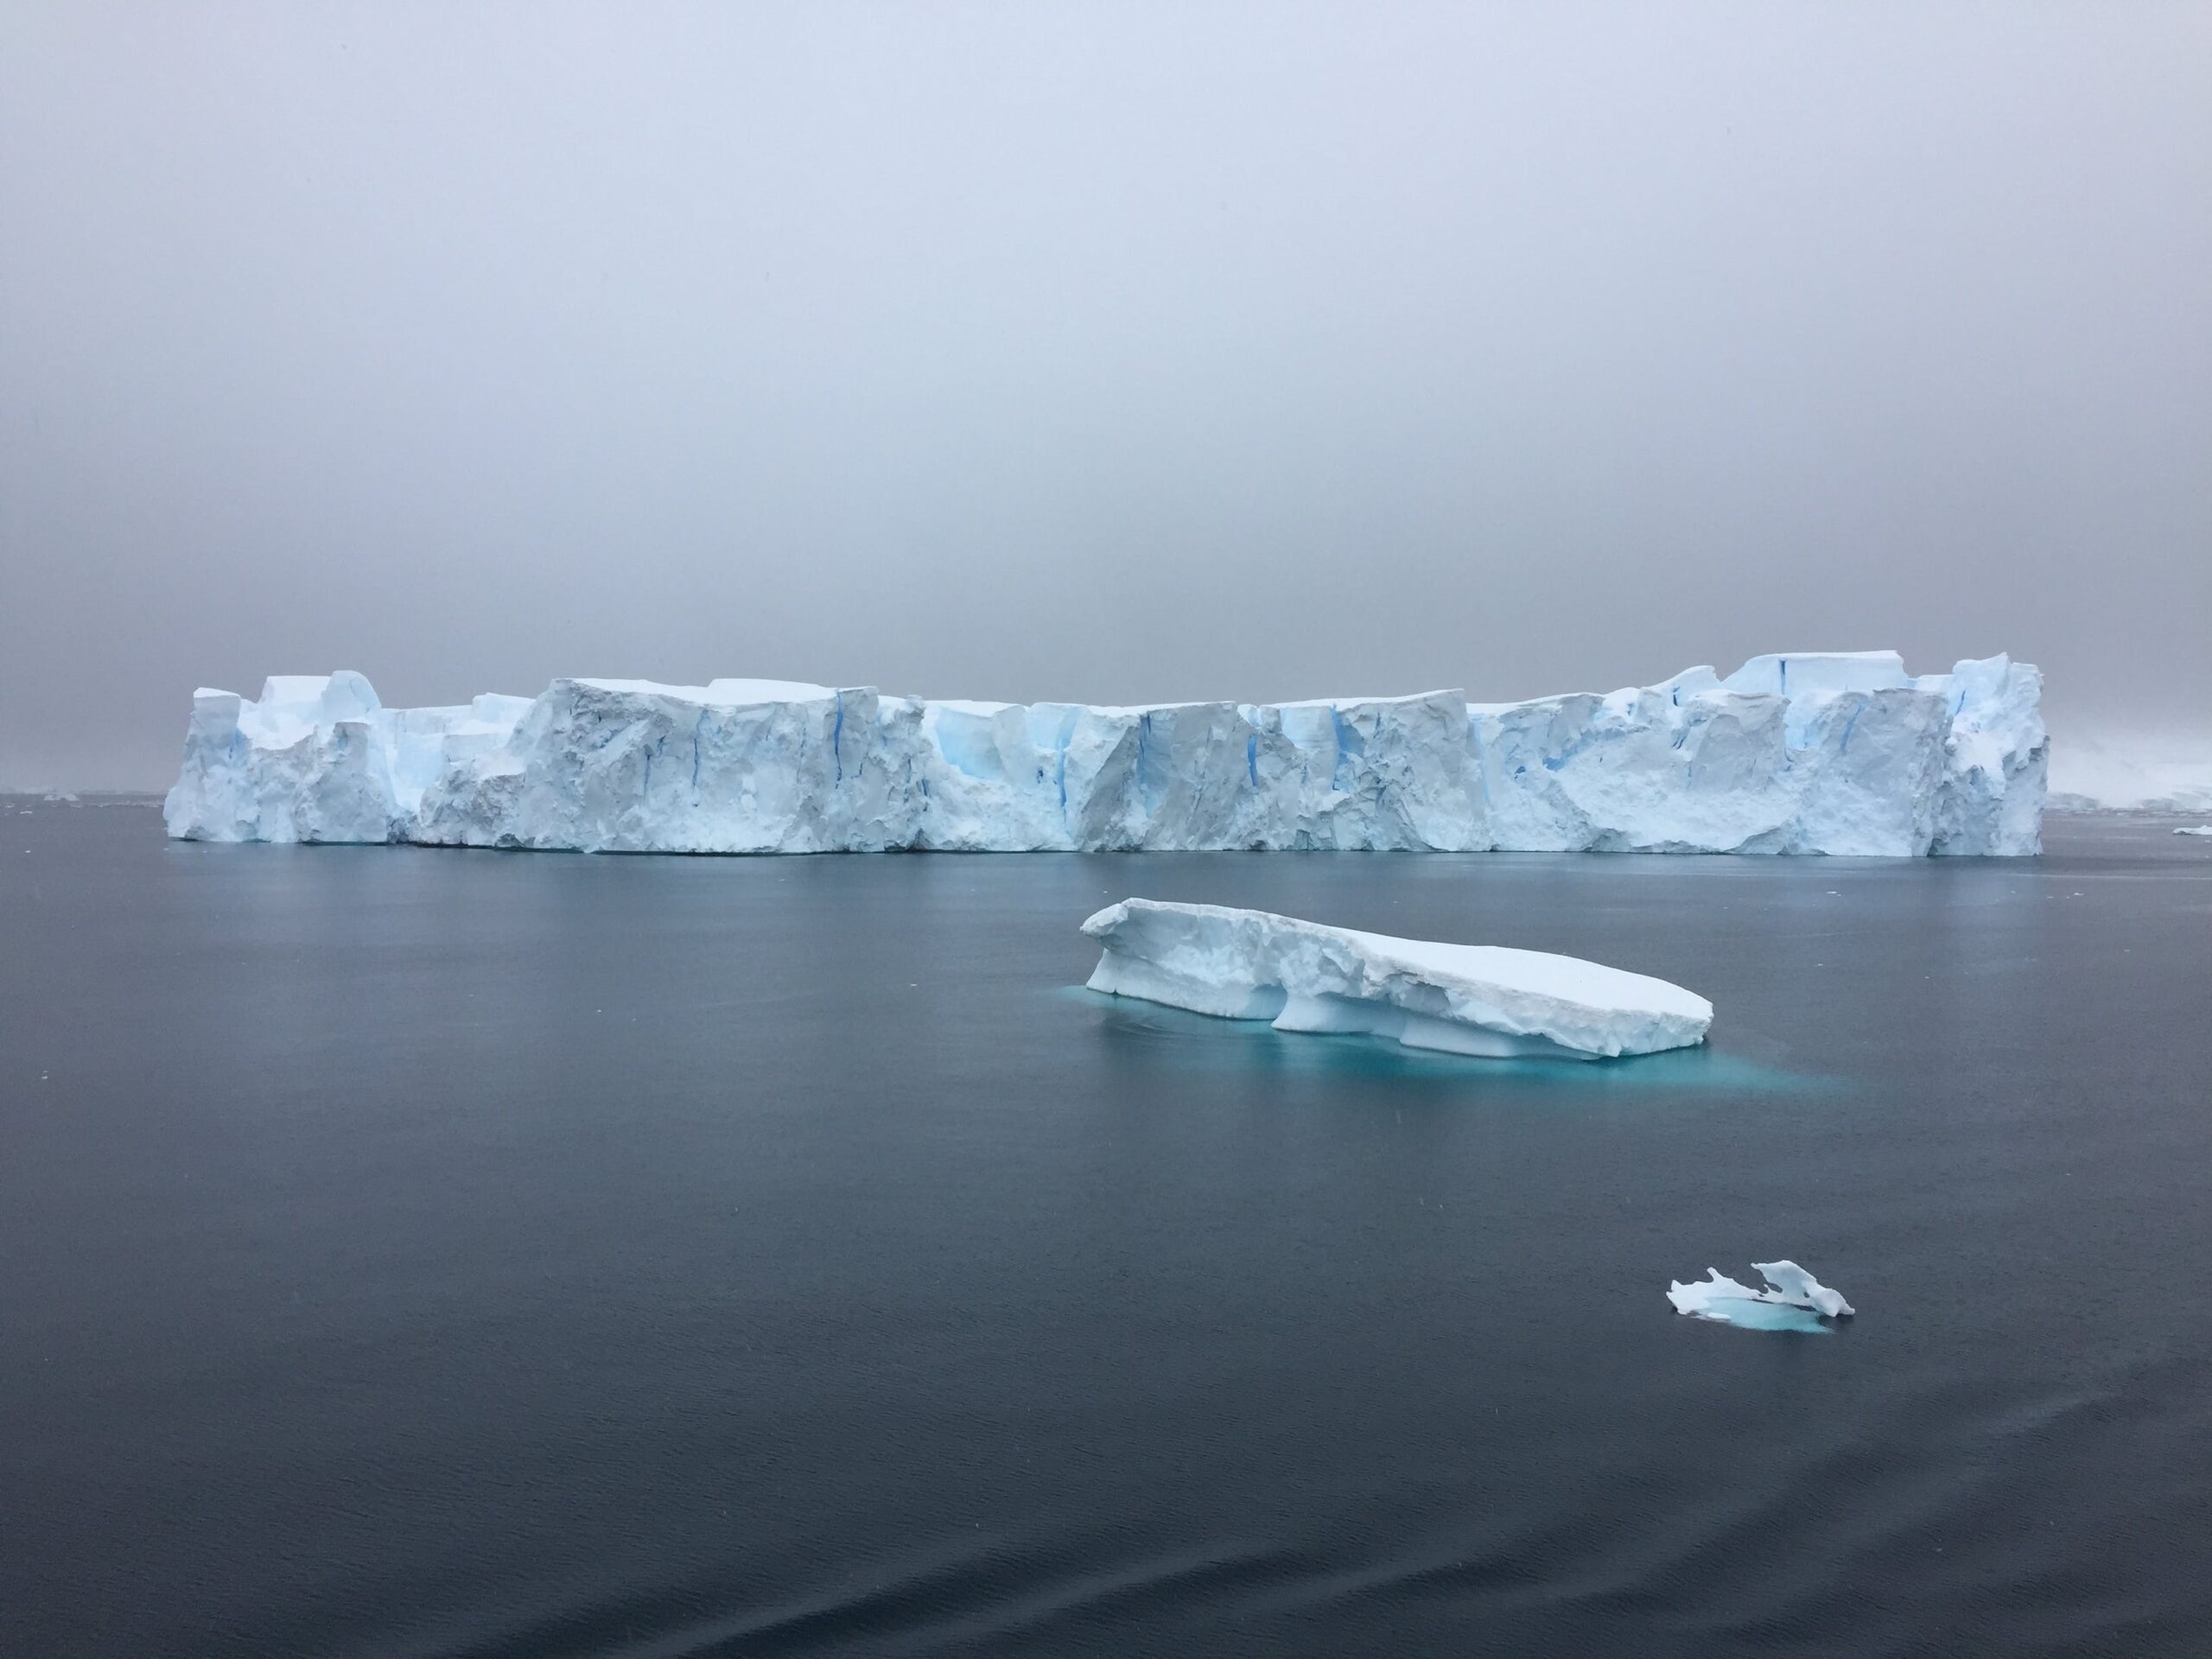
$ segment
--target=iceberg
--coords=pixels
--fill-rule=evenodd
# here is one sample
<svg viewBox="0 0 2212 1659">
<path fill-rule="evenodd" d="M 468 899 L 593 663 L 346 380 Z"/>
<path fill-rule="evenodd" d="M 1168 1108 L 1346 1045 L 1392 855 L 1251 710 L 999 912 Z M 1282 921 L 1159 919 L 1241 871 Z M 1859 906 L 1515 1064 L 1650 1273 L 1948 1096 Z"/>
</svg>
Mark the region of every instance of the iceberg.
<svg viewBox="0 0 2212 1659">
<path fill-rule="evenodd" d="M 1258 911 L 1132 898 L 1096 912 L 1081 925 L 1103 949 L 1088 988 L 1233 1020 L 1265 1020 L 1281 1032 L 1376 1034 L 1409 1047 L 1480 1057 L 1598 1059 L 1693 1046 L 1702 1041 L 1713 1017 L 1709 1001 L 1671 982 L 1568 957 L 1503 947 L 1410 940 L 1329 926 Z"/>
<path fill-rule="evenodd" d="M 1708 1268 L 1708 1280 L 1689 1283 L 1671 1281 L 1667 1297 L 1677 1313 L 1758 1329 L 1820 1332 L 1829 1328 L 1821 1319 L 1853 1316 L 1854 1310 L 1840 1294 L 1824 1285 L 1792 1261 L 1752 1264 L 1770 1287 L 1758 1290 Z"/>
<path fill-rule="evenodd" d="M 2051 769 L 2048 804 L 2053 810 L 2071 812 L 2152 812 L 2196 813 L 2212 810 L 2212 738 L 2201 732 L 2169 731 L 2163 733 L 2101 733 L 2070 735 Z"/>
<path fill-rule="evenodd" d="M 1187 702 L 1123 707 L 931 700 L 801 682 L 725 678 L 695 686 L 600 678 L 557 678 L 537 698 L 486 694 L 457 706 L 387 709 L 360 673 L 272 677 L 255 699 L 210 688 L 195 692 L 180 773 L 164 806 L 170 836 L 206 841 L 377 842 L 593 851 L 759 854 L 903 850 L 1573 850 L 1914 855 L 2038 852 L 2047 756 L 2037 670 L 1999 656 L 1916 678 L 1892 652 L 1758 657 L 1726 678 L 1697 667 L 1653 687 L 1473 705 L 1458 690 L 1272 703 Z"/>
<path fill-rule="evenodd" d="M 2179 827 L 2173 830 L 2172 834 L 2178 836 L 2197 837 L 2212 837 L 2212 824 Z"/>
</svg>

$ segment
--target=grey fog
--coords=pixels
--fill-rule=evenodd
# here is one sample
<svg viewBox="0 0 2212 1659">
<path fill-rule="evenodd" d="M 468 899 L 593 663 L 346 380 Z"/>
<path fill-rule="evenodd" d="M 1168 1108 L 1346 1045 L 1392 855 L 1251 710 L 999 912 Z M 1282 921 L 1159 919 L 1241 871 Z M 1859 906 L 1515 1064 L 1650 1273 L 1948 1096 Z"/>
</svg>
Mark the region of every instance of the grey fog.
<svg viewBox="0 0 2212 1659">
<path fill-rule="evenodd" d="M 2062 787 L 2069 745 L 2196 741 L 2212 724 L 2212 18 L 2206 6 L 1290 6 L 1286 5 L 496 7 L 10 4 L 0 24 L 0 787 L 158 788 L 171 778 L 192 689 L 353 667 L 396 704 L 540 690 L 554 674 L 780 677 L 946 696 L 1257 699 L 1459 687 L 1484 700 L 1613 687 L 1765 651 L 1897 646 L 1919 671 L 2002 650 L 2043 665 Z"/>
</svg>

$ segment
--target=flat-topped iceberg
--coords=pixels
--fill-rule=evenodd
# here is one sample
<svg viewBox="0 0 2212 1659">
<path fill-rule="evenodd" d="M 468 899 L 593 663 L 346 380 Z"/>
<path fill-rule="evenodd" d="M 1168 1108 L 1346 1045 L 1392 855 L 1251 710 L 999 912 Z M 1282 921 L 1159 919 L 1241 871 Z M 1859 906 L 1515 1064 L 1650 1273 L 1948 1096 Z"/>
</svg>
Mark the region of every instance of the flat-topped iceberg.
<svg viewBox="0 0 2212 1659">
<path fill-rule="evenodd" d="M 257 700 L 213 689 L 196 692 L 180 776 L 165 805 L 171 836 L 215 841 L 360 842 L 635 852 L 771 853 L 893 850 L 1574 850 L 1914 855 L 2037 852 L 2046 756 L 2037 670 L 1999 657 L 1914 678 L 1893 652 L 1763 656 L 1724 679 L 1701 667 L 1649 688 L 1471 706 L 1459 690 L 1264 704 L 1194 702 L 1125 707 L 928 700 L 795 682 L 724 679 L 688 687 L 630 680 L 558 678 L 537 698 L 486 695 L 452 707 L 387 709 L 359 673 L 270 678 Z"/>
<path fill-rule="evenodd" d="M 1089 988 L 1230 1019 L 1268 1021 L 1280 1032 L 1370 1033 L 1417 1048 L 1488 1058 L 1602 1058 L 1694 1046 L 1703 1040 L 1713 1012 L 1707 1000 L 1668 982 L 1568 957 L 1503 947 L 1411 940 L 1329 926 L 1255 910 L 1130 899 L 1090 916 L 1082 931 L 1103 946 Z"/>
<path fill-rule="evenodd" d="M 1707 1281 L 1671 1282 L 1667 1295 L 1676 1313 L 1709 1320 L 1758 1329 L 1817 1332 L 1829 1329 L 1821 1319 L 1852 1316 L 1855 1311 L 1840 1293 L 1824 1285 L 1791 1260 L 1753 1264 L 1769 1287 L 1757 1290 L 1709 1268 Z"/>
</svg>

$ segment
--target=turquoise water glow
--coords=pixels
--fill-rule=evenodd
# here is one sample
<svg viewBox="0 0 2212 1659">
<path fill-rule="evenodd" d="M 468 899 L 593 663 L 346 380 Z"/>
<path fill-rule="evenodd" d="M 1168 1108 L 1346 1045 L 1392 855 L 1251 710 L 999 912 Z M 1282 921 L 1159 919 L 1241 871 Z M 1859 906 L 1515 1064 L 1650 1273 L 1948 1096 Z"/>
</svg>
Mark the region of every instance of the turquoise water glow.
<svg viewBox="0 0 2212 1659">
<path fill-rule="evenodd" d="M 1128 1060 L 1185 1070 L 1272 1073 L 1304 1077 L 1355 1077 L 1460 1090 L 1504 1084 L 1535 1084 L 1559 1096 L 1659 1091 L 1839 1095 L 1847 1087 L 1841 1079 L 1777 1065 L 1731 1049 L 1725 1036 L 1693 1048 L 1611 1060 L 1584 1061 L 1544 1058 L 1488 1059 L 1412 1048 L 1371 1036 L 1279 1033 L 1262 1021 L 1229 1020 L 1070 985 L 1048 993 L 1058 1001 L 1091 1010 L 1102 1038 L 1118 1046 Z"/>
</svg>

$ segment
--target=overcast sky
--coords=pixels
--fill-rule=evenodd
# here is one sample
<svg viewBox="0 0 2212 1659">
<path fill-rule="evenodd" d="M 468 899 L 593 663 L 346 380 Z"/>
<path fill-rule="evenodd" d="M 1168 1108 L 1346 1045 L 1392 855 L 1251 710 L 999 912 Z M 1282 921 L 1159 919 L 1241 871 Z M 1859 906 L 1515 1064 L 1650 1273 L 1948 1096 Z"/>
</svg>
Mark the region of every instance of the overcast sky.
<svg viewBox="0 0 2212 1659">
<path fill-rule="evenodd" d="M 553 674 L 785 677 L 949 696 L 1126 701 L 1466 690 L 1487 700 L 1618 685 L 1766 650 L 1897 645 L 1919 671 L 2005 649 L 2044 665 L 2057 731 L 2148 716 L 2212 725 L 2212 5 L 1970 4 L 999 4 L 122 6 L 0 0 L 0 785 L 165 785 L 197 683 L 254 692 L 264 674 L 358 667 L 396 704 L 541 689 Z"/>
</svg>

